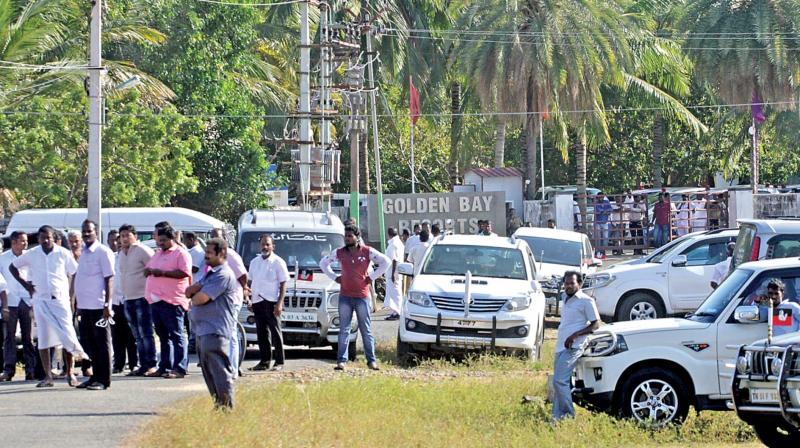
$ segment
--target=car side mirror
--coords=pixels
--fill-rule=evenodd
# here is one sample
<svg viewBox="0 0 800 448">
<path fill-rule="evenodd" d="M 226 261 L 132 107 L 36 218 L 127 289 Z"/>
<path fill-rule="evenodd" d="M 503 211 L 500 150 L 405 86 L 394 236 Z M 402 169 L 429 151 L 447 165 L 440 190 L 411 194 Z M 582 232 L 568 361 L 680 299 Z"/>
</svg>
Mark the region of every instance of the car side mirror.
<svg viewBox="0 0 800 448">
<path fill-rule="evenodd" d="M 414 265 L 411 263 L 405 262 L 399 264 L 397 270 L 399 274 L 409 276 L 414 276 Z"/>
<path fill-rule="evenodd" d="M 760 311 L 758 306 L 749 305 L 747 306 L 740 306 L 735 309 L 734 314 L 734 318 L 737 322 L 745 324 L 749 324 L 760 323 Z"/>
<path fill-rule="evenodd" d="M 688 260 L 687 256 L 682 254 L 681 255 L 677 255 L 672 261 L 672 266 L 681 267 L 685 266 L 687 264 Z"/>
</svg>

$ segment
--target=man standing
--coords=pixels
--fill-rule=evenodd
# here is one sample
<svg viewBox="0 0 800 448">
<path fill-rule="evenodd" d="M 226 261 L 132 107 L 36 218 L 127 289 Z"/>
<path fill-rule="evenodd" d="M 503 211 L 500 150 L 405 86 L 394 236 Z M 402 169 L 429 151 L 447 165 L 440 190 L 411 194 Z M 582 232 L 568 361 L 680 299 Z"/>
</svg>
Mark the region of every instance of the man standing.
<svg viewBox="0 0 800 448">
<path fill-rule="evenodd" d="M 656 247 L 660 247 L 667 243 L 670 239 L 671 233 L 671 217 L 672 213 L 675 209 L 673 204 L 671 203 L 669 193 L 663 193 L 654 207 L 654 243 Z"/>
<path fill-rule="evenodd" d="M 80 257 L 82 248 L 81 239 L 81 233 L 77 231 L 73 230 L 68 232 L 67 242 L 70 250 L 75 260 L 78 261 Z"/>
<path fill-rule="evenodd" d="M 611 203 L 605 196 L 603 193 L 599 193 L 595 199 L 594 211 L 595 217 L 595 222 L 594 226 L 595 230 L 595 241 L 598 248 L 599 246 L 598 254 L 605 258 L 606 253 L 606 249 L 609 245 L 609 234 L 610 232 L 609 219 L 612 209 Z"/>
<path fill-rule="evenodd" d="M 334 251 L 320 261 L 320 268 L 327 276 L 341 285 L 338 309 L 340 320 L 340 331 L 338 335 L 338 352 L 336 370 L 344 370 L 348 357 L 348 343 L 353 312 L 355 310 L 369 368 L 373 370 L 379 370 L 374 349 L 374 341 L 371 329 L 371 321 L 369 305 L 370 286 L 373 281 L 385 273 L 390 267 L 389 259 L 378 251 L 368 246 L 359 244 L 360 230 L 354 226 L 345 226 L 345 246 Z M 337 261 L 341 267 L 341 275 L 337 275 L 330 267 Z M 378 268 L 369 274 L 369 269 L 372 263 L 376 263 Z"/>
<path fill-rule="evenodd" d="M 144 273 L 147 278 L 145 296 L 150 304 L 156 333 L 160 341 L 160 361 L 157 373 L 167 379 L 183 378 L 187 373 L 188 359 L 186 335 L 184 331 L 184 314 L 188 310 L 189 302 L 185 295 L 191 276 L 191 258 L 187 251 L 176 243 L 173 227 L 165 226 L 156 230 L 157 243 L 160 250 L 156 252 L 147 264 Z"/>
<path fill-rule="evenodd" d="M 213 238 L 207 242 L 205 262 L 209 269 L 198 282 L 186 289 L 185 296 L 191 299 L 192 307 L 190 314 L 197 339 L 197 350 L 204 379 L 217 408 L 234 408 L 234 369 L 231 361 L 231 357 L 237 357 L 238 353 L 230 353 L 230 339 L 235 337 L 236 318 L 235 309 L 237 279 L 226 263 L 227 242 L 218 238 Z"/>
<path fill-rule="evenodd" d="M 720 262 L 715 265 L 712 277 L 710 283 L 712 289 L 716 289 L 722 282 L 728 274 L 733 253 L 736 244 L 732 242 L 727 244 L 726 250 L 727 252 L 727 258 Z"/>
<path fill-rule="evenodd" d="M 702 231 L 706 230 L 708 213 L 707 210 L 707 200 L 703 194 L 698 194 L 696 199 L 691 202 L 691 206 L 693 217 L 692 226 L 692 232 Z"/>
<path fill-rule="evenodd" d="M 120 239 L 118 230 L 111 230 L 108 234 L 107 239 L 107 243 L 109 247 L 114 254 L 114 267 L 115 277 L 112 288 L 112 307 L 114 319 L 114 323 L 112 326 L 112 340 L 114 352 L 113 367 L 112 374 L 122 373 L 127 362 L 130 371 L 133 372 L 137 369 L 138 360 L 136 343 L 132 331 L 125 313 L 125 300 L 120 277 Z"/>
<path fill-rule="evenodd" d="M 36 353 L 33 342 L 32 333 L 33 312 L 31 296 L 20 283 L 15 280 L 9 269 L 11 263 L 24 254 L 28 246 L 27 233 L 15 230 L 10 236 L 11 248 L 0 256 L 0 271 L 7 285 L 7 302 L 3 304 L 3 319 L 6 325 L 4 352 L 4 365 L 3 372 L 0 376 L 0 381 L 10 381 L 15 374 L 17 357 L 16 342 L 16 329 L 19 324 L 23 350 L 22 351 L 26 382 L 34 379 Z M 20 268 L 20 274 L 23 279 L 28 278 L 27 268 Z"/>
<path fill-rule="evenodd" d="M 682 199 L 677 207 L 676 226 L 676 232 L 679 237 L 687 234 L 690 232 L 691 212 L 691 205 L 689 196 L 685 194 L 682 195 Z"/>
<path fill-rule="evenodd" d="M 424 230 L 420 232 L 420 242 L 413 248 L 411 253 L 409 254 L 408 261 L 414 265 L 415 272 L 419 272 L 424 255 L 430 245 L 429 236 L 428 230 Z"/>
<path fill-rule="evenodd" d="M 594 299 L 581 291 L 583 280 L 581 273 L 574 271 L 567 271 L 564 276 L 564 288 L 566 296 L 561 307 L 561 320 L 558 331 L 555 353 L 553 380 L 554 397 L 552 413 L 554 420 L 558 421 L 568 416 L 573 418 L 575 414 L 573 407 L 571 380 L 575 365 L 585 348 L 586 336 L 599 328 L 600 317 Z"/>
<path fill-rule="evenodd" d="M 401 286 L 397 272 L 397 267 L 402 261 L 404 251 L 404 247 L 395 229 L 391 227 L 386 230 L 389 237 L 385 255 L 391 262 L 391 268 L 385 273 L 385 280 L 386 284 L 384 306 L 391 309 L 391 313 L 385 320 L 398 320 L 401 309 Z"/>
<path fill-rule="evenodd" d="M 263 234 L 260 239 L 261 253 L 250 262 L 250 273 L 252 296 L 252 309 L 255 318 L 260 357 L 260 362 L 250 369 L 254 371 L 275 370 L 282 370 L 285 361 L 280 318 L 283 306 L 286 289 L 286 283 L 290 276 L 285 261 L 274 252 L 274 241 L 271 235 Z"/>
<path fill-rule="evenodd" d="M 631 203 L 627 203 L 627 197 L 626 200 L 626 206 L 631 237 L 633 241 L 633 245 L 638 247 L 644 244 L 642 237 L 642 222 L 647 211 L 644 203 L 641 202 L 639 196 L 633 196 Z M 634 255 L 642 255 L 644 251 L 640 248 L 634 249 Z"/>
<path fill-rule="evenodd" d="M 77 270 L 77 263 L 70 251 L 54 243 L 55 229 L 49 226 L 41 226 L 38 232 L 39 246 L 21 255 L 10 264 L 9 270 L 12 275 L 26 290 L 33 299 L 34 314 L 37 325 L 37 335 L 39 352 L 45 377 L 36 387 L 54 387 L 49 348 L 61 345 L 65 350 L 67 377 L 69 386 L 77 386 L 77 380 L 73 374 L 73 357 L 79 359 L 89 359 L 77 338 L 73 322 L 73 314 L 70 299 L 70 293 L 72 277 Z M 21 268 L 28 268 L 28 279 L 23 278 L 20 274 Z"/>
<path fill-rule="evenodd" d="M 130 376 L 156 376 L 157 372 L 156 368 L 157 360 L 151 306 L 145 298 L 146 282 L 145 269 L 153 254 L 153 250 L 139 243 L 136 229 L 133 225 L 124 224 L 119 228 L 121 249 L 118 253 L 119 263 L 119 270 L 116 283 L 120 284 L 124 300 L 124 313 L 135 340 L 139 367 L 136 371 L 129 373 Z"/>
<path fill-rule="evenodd" d="M 240 255 L 232 248 L 228 247 L 226 250 L 226 262 L 228 266 L 232 271 L 237 281 L 236 292 L 236 299 L 234 311 L 237 319 L 244 304 L 246 295 L 249 296 L 250 292 L 248 285 L 247 287 L 248 277 L 247 270 Z M 231 340 L 230 354 L 237 354 L 231 357 L 234 369 L 234 378 L 242 375 L 239 364 L 239 358 L 238 354 L 240 350 L 238 337 L 233 337 Z M 211 237 L 221 239 L 227 242 L 227 237 L 226 232 L 222 229 L 216 228 L 211 231 Z"/>
<path fill-rule="evenodd" d="M 92 390 L 104 390 L 110 387 L 112 359 L 111 321 L 113 313 L 112 308 L 112 278 L 114 274 L 114 255 L 112 251 L 97 240 L 97 224 L 90 220 L 85 220 L 82 224 L 82 238 L 85 245 L 82 249 L 74 281 L 78 315 L 80 316 L 79 327 L 82 342 L 92 358 L 91 363 L 85 361 L 84 371 L 91 367 L 92 374 L 88 379 L 77 387 Z"/>
<path fill-rule="evenodd" d="M 405 242 L 404 251 L 404 255 L 406 262 L 410 255 L 411 250 L 419 243 L 419 234 L 421 230 L 421 226 L 418 224 L 414 224 L 413 229 L 413 235 L 407 238 Z"/>
<path fill-rule="evenodd" d="M 184 233 L 183 241 L 191 257 L 192 261 L 193 282 L 195 282 L 202 277 L 202 273 L 198 275 L 197 274 L 203 266 L 205 254 L 205 252 L 199 243 L 194 232 L 188 231 Z"/>
</svg>

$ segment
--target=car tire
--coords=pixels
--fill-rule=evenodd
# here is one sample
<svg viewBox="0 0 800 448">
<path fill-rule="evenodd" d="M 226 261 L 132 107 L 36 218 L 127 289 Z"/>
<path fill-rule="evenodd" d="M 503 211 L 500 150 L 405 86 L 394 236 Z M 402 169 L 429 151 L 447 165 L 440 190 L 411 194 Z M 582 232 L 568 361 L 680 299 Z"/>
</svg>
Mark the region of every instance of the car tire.
<svg viewBox="0 0 800 448">
<path fill-rule="evenodd" d="M 688 414 L 690 403 L 689 387 L 678 375 L 666 370 L 655 368 L 644 368 L 631 374 L 622 384 L 622 395 L 619 403 L 619 412 L 624 417 L 633 419 L 643 423 L 649 423 L 659 427 L 669 423 L 681 424 Z"/>
<path fill-rule="evenodd" d="M 357 359 L 356 346 L 356 342 L 354 341 L 348 344 L 348 361 L 353 362 Z M 332 343 L 331 346 L 335 358 L 338 359 L 338 343 Z"/>
<path fill-rule="evenodd" d="M 397 358 L 399 365 L 407 367 L 411 367 L 416 366 L 419 362 L 419 355 L 413 348 L 409 343 L 402 342 L 400 338 L 399 332 L 398 331 L 396 343 L 396 348 Z"/>
<path fill-rule="evenodd" d="M 644 292 L 635 292 L 625 297 L 620 306 L 615 321 L 643 320 L 648 319 L 653 319 L 666 317 L 666 312 L 663 304 L 660 299 L 652 294 Z"/>
<path fill-rule="evenodd" d="M 774 422 L 765 421 L 761 422 L 754 422 L 751 424 L 759 440 L 768 447 L 779 447 L 798 446 L 800 443 L 800 430 L 793 428 L 781 427 Z"/>
</svg>

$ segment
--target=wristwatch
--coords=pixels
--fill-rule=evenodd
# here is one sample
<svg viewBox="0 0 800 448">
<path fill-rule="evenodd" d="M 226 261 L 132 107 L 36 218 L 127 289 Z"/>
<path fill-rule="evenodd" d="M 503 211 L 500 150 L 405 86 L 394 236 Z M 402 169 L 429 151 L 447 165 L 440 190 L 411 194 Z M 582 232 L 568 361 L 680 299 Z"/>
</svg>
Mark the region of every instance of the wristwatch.
<svg viewBox="0 0 800 448">
<path fill-rule="evenodd" d="M 105 308 L 109 308 L 111 307 L 111 303 L 109 302 L 104 302 L 103 307 Z"/>
</svg>

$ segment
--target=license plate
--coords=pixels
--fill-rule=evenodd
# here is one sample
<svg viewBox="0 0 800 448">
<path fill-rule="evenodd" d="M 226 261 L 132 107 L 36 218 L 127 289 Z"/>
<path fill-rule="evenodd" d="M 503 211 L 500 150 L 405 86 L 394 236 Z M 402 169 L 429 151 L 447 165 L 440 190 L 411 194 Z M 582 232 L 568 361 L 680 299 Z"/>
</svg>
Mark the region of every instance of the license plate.
<svg viewBox="0 0 800 448">
<path fill-rule="evenodd" d="M 284 312 L 281 315 L 281 320 L 285 321 L 296 322 L 316 322 L 317 318 L 316 314 L 310 313 L 285 312 Z"/>
<path fill-rule="evenodd" d="M 476 325 L 477 322 L 473 320 L 458 320 L 456 321 L 457 325 L 464 326 L 472 327 Z"/>
<path fill-rule="evenodd" d="M 750 389 L 750 401 L 754 403 L 772 403 L 779 402 L 779 398 L 777 390 L 767 389 Z"/>
</svg>

